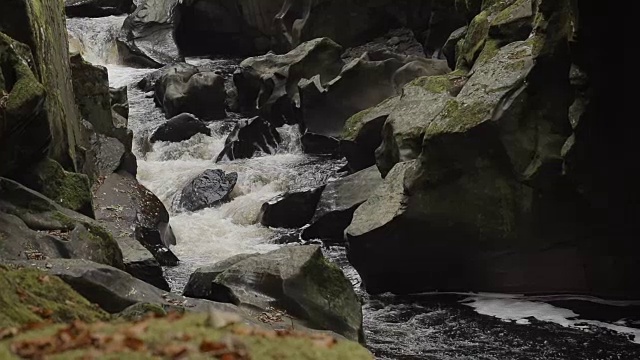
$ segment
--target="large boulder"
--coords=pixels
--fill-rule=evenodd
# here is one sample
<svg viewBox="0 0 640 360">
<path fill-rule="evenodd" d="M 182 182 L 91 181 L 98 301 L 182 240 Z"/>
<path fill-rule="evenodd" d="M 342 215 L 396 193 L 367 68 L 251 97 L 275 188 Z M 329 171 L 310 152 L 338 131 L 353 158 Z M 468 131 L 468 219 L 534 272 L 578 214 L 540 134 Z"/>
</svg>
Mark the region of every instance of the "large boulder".
<svg viewBox="0 0 640 360">
<path fill-rule="evenodd" d="M 189 139 L 197 134 L 203 134 L 211 137 L 211 131 L 205 123 L 191 114 L 183 113 L 172 118 L 156 129 L 150 138 L 151 143 L 159 141 L 174 142 L 181 142 Z"/>
<path fill-rule="evenodd" d="M 112 234 L 122 252 L 125 271 L 133 276 L 158 288 L 169 291 L 170 287 L 164 277 L 163 270 L 159 262 L 151 251 L 136 237 L 139 233 L 135 231 L 137 219 L 136 209 L 131 207 L 130 194 L 118 191 L 125 191 L 123 184 L 134 184 L 134 180 L 124 181 L 120 184 L 114 184 L 112 179 L 115 174 L 107 178 L 108 184 L 117 186 L 114 192 L 111 188 L 107 194 L 96 193 L 94 204 L 95 208 L 96 220 Z M 159 255 L 160 259 L 165 257 Z"/>
<path fill-rule="evenodd" d="M 133 0 L 64 0 L 65 8 L 65 12 L 68 17 L 99 17 L 129 13 L 134 9 L 134 4 Z"/>
<path fill-rule="evenodd" d="M 85 216 L 62 207 L 44 196 L 8 179 L 0 178 L 0 247 L 0 257 L 3 261 L 10 260 L 18 260 L 72 258 L 86 259 L 123 269 L 122 254 L 112 236 L 96 221 Z"/>
<path fill-rule="evenodd" d="M 307 224 L 313 217 L 325 186 L 317 188 L 300 190 L 284 193 L 270 200 L 262 205 L 259 216 L 259 220 L 262 225 L 277 228 L 300 228 Z"/>
<path fill-rule="evenodd" d="M 324 85 L 336 76 L 344 64 L 340 58 L 343 48 L 328 38 L 318 38 L 302 44 L 286 54 L 278 55 L 271 53 L 256 57 L 249 58 L 243 61 L 234 76 L 234 81 L 239 93 L 239 101 L 242 110 L 246 112 L 254 112 L 267 104 L 273 104 L 281 97 L 286 95 L 290 99 L 295 99 L 298 92 L 298 83 L 303 79 L 310 79 L 315 76 L 319 77 L 320 83 Z"/>
<path fill-rule="evenodd" d="M 318 87 L 319 83 L 312 81 L 301 85 L 302 97 L 302 104 L 304 123 L 308 130 L 314 133 L 330 136 L 339 136 L 347 120 L 356 113 L 376 105 L 388 98 L 397 95 L 404 84 L 418 76 L 447 74 L 450 70 L 444 61 L 382 52 L 384 53 L 365 53 L 362 57 L 352 61 L 343 68 L 338 76 L 323 87 Z"/>
<path fill-rule="evenodd" d="M 143 256 L 130 256 L 127 263 L 129 268 L 139 268 L 139 263 L 149 269 L 142 274 L 132 271 L 133 274 L 147 281 L 157 284 L 161 275 L 156 264 L 136 245 L 136 241 L 144 246 L 162 266 L 172 266 L 177 265 L 178 259 L 168 248 L 177 243 L 169 222 L 169 214 L 163 204 L 156 196 L 137 181 L 132 175 L 120 171 L 106 177 L 96 190 L 94 200 L 97 218 L 107 226 L 114 228 L 117 241 L 123 244 L 123 248 L 131 248 Z M 146 274 L 151 274 L 152 281 Z"/>
<path fill-rule="evenodd" d="M 173 63 L 151 72 L 150 72 L 137 82 L 137 87 L 144 92 L 154 91 L 157 83 L 160 79 L 175 76 L 181 76 L 181 81 L 185 82 L 190 77 L 198 72 L 198 67 L 184 62 L 180 62 L 176 63 Z M 186 77 L 186 80 L 183 78 Z"/>
<path fill-rule="evenodd" d="M 221 170 L 217 169 L 215 170 L 207 170 L 190 181 L 183 189 L 180 196 L 179 204 L 180 208 L 190 211 L 196 211 L 221 205 L 226 202 L 230 201 L 230 196 L 236 184 L 238 178 L 238 174 L 234 172 L 226 174 Z"/>
<path fill-rule="evenodd" d="M 220 75 L 214 72 L 200 72 L 196 67 L 174 66 L 164 73 L 156 82 L 154 87 L 156 104 L 162 108 L 167 118 L 175 116 L 181 113 L 191 113 L 203 120 L 219 120 L 226 117 L 225 107 L 226 103 L 225 79 Z"/>
<path fill-rule="evenodd" d="M 0 169 L 0 177 L 20 173 L 30 165 L 43 159 L 46 155 L 51 142 L 48 116 L 45 106 L 46 90 L 37 77 L 37 71 L 29 48 L 0 32 L 0 66 L 13 74 L 13 77 L 5 78 L 4 74 L 0 79 L 0 161 L 2 165 Z"/>
<path fill-rule="evenodd" d="M 250 158 L 259 153 L 271 154 L 276 151 L 282 139 L 276 128 L 272 124 L 261 117 L 255 117 L 255 118 L 239 121 L 225 141 L 225 147 L 217 157 L 216 162 L 226 160 L 230 160 Z"/>
<path fill-rule="evenodd" d="M 366 53 L 377 52 L 388 52 L 410 56 L 424 57 L 425 55 L 423 47 L 415 37 L 414 33 L 410 29 L 404 28 L 400 28 L 391 30 L 383 36 L 377 38 L 364 44 L 352 47 L 345 50 L 342 58 L 349 62 L 359 58 Z"/>
<path fill-rule="evenodd" d="M 157 67 L 181 61 L 182 57 L 176 44 L 174 38 L 175 25 L 178 20 L 177 7 L 179 0 L 144 0 L 138 6 L 134 12 L 126 18 L 117 39 L 118 49 L 123 61 L 128 64 Z"/>
<path fill-rule="evenodd" d="M 33 269 L 17 269 L 12 266 L 0 266 L 0 304 L 0 328 L 7 328 L 48 321 L 56 323 L 78 321 L 91 322 L 108 319 L 108 314 L 97 308 L 58 278 L 54 276 L 49 276 L 44 272 Z"/>
<path fill-rule="evenodd" d="M 344 231 L 352 220 L 353 214 L 358 207 L 367 200 L 370 196 L 382 182 L 382 178 L 377 168 L 373 166 L 371 167 L 327 184 L 323 191 L 314 214 L 310 222 L 310 226 L 306 227 L 302 233 L 301 237 L 307 240 L 316 239 L 320 239 L 332 242 L 342 242 Z"/>
<path fill-rule="evenodd" d="M 530 17 L 525 10 L 514 12 L 530 19 L 531 34 L 522 42 L 520 31 L 493 33 L 494 21 L 504 21 L 499 14 L 511 5 L 505 4 L 484 10 L 471 24 L 458 56 L 460 69 L 474 69 L 458 94 L 450 94 L 440 111 L 424 112 L 421 145 L 416 159 L 395 164 L 386 177 L 384 185 L 357 210 L 347 231 L 349 260 L 361 275 L 368 291 L 405 293 L 424 291 L 475 291 L 533 293 L 577 293 L 608 297 L 635 297 L 639 295 L 631 274 L 638 272 L 638 258 L 635 243 L 624 237 L 599 237 L 596 229 L 607 221 L 588 216 L 591 211 L 578 192 L 567 183 L 562 172 L 562 147 L 570 133 L 568 110 L 570 106 L 568 41 L 571 35 L 569 1 L 542 1 L 533 4 L 534 16 Z"/>
<path fill-rule="evenodd" d="M 56 0 L 7 0 L 2 3 L 0 15 L 0 32 L 28 46 L 33 57 L 33 62 L 25 62 L 34 69 L 33 73 L 46 92 L 46 101 L 42 104 L 35 102 L 27 105 L 23 100 L 36 101 L 34 95 L 43 89 L 35 84 L 30 84 L 28 88 L 23 69 L 19 71 L 20 86 L 14 90 L 27 90 L 23 96 L 11 98 L 12 105 L 19 103 L 26 105 L 20 119 L 21 124 L 29 124 L 30 132 L 26 135 L 22 134 L 19 129 L 23 129 L 22 125 L 18 128 L 11 128 L 10 134 L 23 138 L 28 138 L 31 143 L 26 149 L 28 153 L 34 149 L 58 162 L 68 171 L 76 171 L 77 161 L 76 151 L 80 135 L 80 118 L 76 107 L 71 80 L 71 72 L 68 60 L 69 51 L 63 1 Z M 43 134 L 41 125 L 34 127 L 35 123 L 41 124 L 42 118 L 38 110 L 40 106 L 44 106 L 50 134 Z M 47 146 L 39 147 L 47 144 L 45 140 L 49 138 L 51 142 Z M 22 163 L 27 166 L 33 163 Z"/>
<path fill-rule="evenodd" d="M 261 255 L 237 257 L 209 270 L 219 273 L 212 282 L 205 281 L 201 286 L 188 285 L 191 295 L 205 297 L 212 300 L 230 302 L 241 307 L 267 310 L 272 307 L 281 310 L 300 320 L 309 328 L 331 330 L 352 340 L 363 340 L 361 304 L 349 281 L 338 267 L 325 260 L 319 246 L 289 246 Z M 193 281 L 200 281 L 203 275 L 202 271 L 193 277 Z"/>
</svg>

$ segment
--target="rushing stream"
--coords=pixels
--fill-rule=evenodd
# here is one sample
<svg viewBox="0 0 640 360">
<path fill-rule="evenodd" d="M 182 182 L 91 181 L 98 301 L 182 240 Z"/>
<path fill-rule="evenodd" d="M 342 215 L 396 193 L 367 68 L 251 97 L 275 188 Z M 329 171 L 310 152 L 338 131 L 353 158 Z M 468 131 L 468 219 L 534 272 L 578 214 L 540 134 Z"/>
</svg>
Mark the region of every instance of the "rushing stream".
<svg viewBox="0 0 640 360">
<path fill-rule="evenodd" d="M 135 133 L 134 150 L 138 159 L 138 179 L 163 201 L 171 213 L 171 224 L 178 240 L 177 245 L 172 249 L 182 262 L 178 267 L 165 269 L 173 291 L 181 292 L 190 274 L 200 266 L 209 265 L 239 253 L 271 251 L 292 235 L 285 231 L 263 227 L 257 221 L 258 212 L 264 202 L 285 191 L 321 185 L 336 177 L 337 170 L 344 165 L 339 161 L 312 157 L 302 153 L 299 134 L 295 127 L 284 127 L 279 130 L 285 141 L 276 154 L 244 160 L 216 164 L 213 160 L 220 152 L 237 116 L 230 116 L 228 120 L 210 123 L 213 136 L 198 135 L 182 143 L 155 143 L 151 152 L 143 153 L 139 145 L 142 139 L 166 120 L 151 98 L 136 88 L 135 84 L 146 74 L 155 70 L 131 68 L 119 65 L 114 39 L 125 17 L 108 17 L 95 19 L 69 18 L 67 24 L 72 41 L 88 61 L 108 67 L 112 87 L 128 85 L 130 108 L 129 126 Z M 339 264 L 363 298 L 364 323 L 368 346 L 379 359 L 640 359 L 640 347 L 631 341 L 640 341 L 640 304 L 605 302 L 592 299 L 566 297 L 526 298 L 485 294 L 426 294 L 402 297 L 389 295 L 368 296 L 361 290 L 358 275 L 346 260 L 343 249 L 332 248 L 325 251 L 327 257 Z M 205 170 L 218 168 L 228 172 L 237 172 L 239 177 L 230 202 L 218 208 L 202 210 L 194 213 L 180 212 L 174 205 L 175 198 L 189 180 Z M 191 64 L 220 64 L 228 73 L 231 60 L 190 59 Z"/>
</svg>

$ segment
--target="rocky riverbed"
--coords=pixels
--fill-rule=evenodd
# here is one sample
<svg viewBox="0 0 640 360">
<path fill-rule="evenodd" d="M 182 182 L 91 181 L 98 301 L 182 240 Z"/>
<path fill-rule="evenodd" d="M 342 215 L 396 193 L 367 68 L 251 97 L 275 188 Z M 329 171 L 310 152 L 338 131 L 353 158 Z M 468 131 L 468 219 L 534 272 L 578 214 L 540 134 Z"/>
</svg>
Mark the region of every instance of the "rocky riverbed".
<svg viewBox="0 0 640 360">
<path fill-rule="evenodd" d="M 596 12 L 587 2 L 528 0 L 440 3 L 430 0 L 380 3 L 240 0 L 232 6 L 204 0 L 153 0 L 65 1 L 65 6 L 45 0 L 33 4 L 12 0 L 17 5 L 0 17 L 1 94 L 0 151 L 0 279 L 9 290 L 0 302 L 8 311 L 0 311 L 0 355 L 8 358 L 76 354 L 146 354 L 162 358 L 230 358 L 410 359 L 640 359 L 640 295 L 634 281 L 639 254 L 622 226 L 614 237 L 606 220 L 626 207 L 609 206 L 606 216 L 601 209 L 613 192 L 603 188 L 602 171 L 587 160 L 603 140 L 590 136 L 601 125 L 602 104 L 608 103 L 606 63 L 598 54 L 599 36 L 591 32 Z M 79 307 L 73 312 L 65 311 L 57 292 Z M 28 327 L 23 324 L 41 320 L 69 325 Z M 171 330 L 173 324 L 183 330 L 179 339 Z"/>
</svg>

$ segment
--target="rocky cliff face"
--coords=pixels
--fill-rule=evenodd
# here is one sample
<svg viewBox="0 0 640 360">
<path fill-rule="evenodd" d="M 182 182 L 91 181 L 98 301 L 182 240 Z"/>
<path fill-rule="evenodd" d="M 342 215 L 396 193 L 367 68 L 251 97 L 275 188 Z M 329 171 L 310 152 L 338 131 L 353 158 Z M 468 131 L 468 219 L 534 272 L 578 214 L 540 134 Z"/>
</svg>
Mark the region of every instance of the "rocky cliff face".
<svg viewBox="0 0 640 360">
<path fill-rule="evenodd" d="M 2 3 L 3 10 L 0 16 L 0 32 L 29 47 L 33 62 L 33 72 L 37 79 L 41 83 L 47 94 L 44 106 L 46 117 L 38 121 L 49 121 L 50 134 L 40 133 L 44 138 L 31 138 L 32 141 L 42 144 L 50 140 L 49 147 L 42 152 L 42 156 L 48 154 L 55 160 L 59 162 L 68 170 L 76 170 L 76 145 L 80 136 L 79 131 L 79 116 L 76 109 L 71 81 L 71 73 L 68 58 L 68 44 L 65 23 L 64 5 L 61 1 L 43 0 L 28 1 L 24 0 L 9 0 Z M 25 138 L 32 135 L 14 127 L 11 135 Z M 24 166 L 23 162 L 16 166 Z"/>
<path fill-rule="evenodd" d="M 378 168 L 386 175 L 385 185 L 359 209 L 346 233 L 351 261 L 361 274 L 369 291 L 408 292 L 430 290 L 468 290 L 531 293 L 574 292 L 616 297 L 632 297 L 638 295 L 629 274 L 637 271 L 637 254 L 633 242 L 603 230 L 612 224 L 598 209 L 597 201 L 608 199 L 612 192 L 597 184 L 599 196 L 583 187 L 586 173 L 598 180 L 601 170 L 586 164 L 595 144 L 587 145 L 581 128 L 594 126 L 602 112 L 589 108 L 579 110 L 584 98 L 574 96 L 578 66 L 572 63 L 577 55 L 569 46 L 580 47 L 580 40 L 572 41 L 586 30 L 579 26 L 580 16 L 569 1 L 518 1 L 484 3 L 456 47 L 456 72 L 444 77 L 422 78 L 406 86 L 400 99 L 390 108 L 376 155 Z M 583 160 L 580 172 L 572 167 L 574 154 Z M 581 136 L 584 153 L 577 155 L 576 142 Z M 586 122 L 570 121 L 577 111 Z"/>
</svg>

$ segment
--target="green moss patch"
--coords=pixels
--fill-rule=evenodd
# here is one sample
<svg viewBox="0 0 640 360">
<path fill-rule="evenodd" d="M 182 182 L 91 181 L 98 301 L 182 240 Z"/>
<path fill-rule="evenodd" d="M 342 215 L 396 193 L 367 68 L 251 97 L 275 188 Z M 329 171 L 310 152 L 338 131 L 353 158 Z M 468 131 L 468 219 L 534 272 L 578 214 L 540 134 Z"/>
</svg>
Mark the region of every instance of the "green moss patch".
<svg viewBox="0 0 640 360">
<path fill-rule="evenodd" d="M 0 266 L 0 318 L 0 328 L 20 326 L 25 324 L 45 321 L 60 322 L 68 322 L 76 320 L 91 322 L 108 319 L 108 315 L 96 306 L 90 303 L 57 277 L 48 275 L 38 270 L 30 269 L 11 269 Z"/>
</svg>

